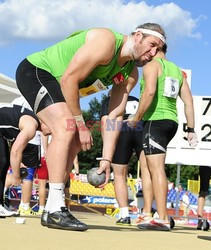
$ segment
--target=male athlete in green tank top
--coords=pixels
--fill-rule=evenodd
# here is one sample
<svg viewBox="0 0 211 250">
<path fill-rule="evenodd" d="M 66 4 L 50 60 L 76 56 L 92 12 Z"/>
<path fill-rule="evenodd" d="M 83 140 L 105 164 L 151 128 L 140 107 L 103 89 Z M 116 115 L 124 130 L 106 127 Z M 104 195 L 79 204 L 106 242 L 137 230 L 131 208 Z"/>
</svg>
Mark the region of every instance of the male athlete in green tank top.
<svg viewBox="0 0 211 250">
<path fill-rule="evenodd" d="M 66 182 L 65 176 L 68 176 L 74 158 L 81 149 L 84 151 L 89 150 L 93 145 L 93 140 L 90 132 L 84 121 L 80 104 L 80 98 L 105 89 L 112 84 L 112 94 L 110 104 L 110 112 L 107 118 L 116 122 L 116 126 L 122 119 L 129 93 L 137 83 L 138 77 L 138 71 L 137 67 L 142 66 L 152 59 L 165 42 L 165 35 L 163 30 L 158 24 L 149 23 L 138 26 L 136 30 L 129 35 L 124 35 L 106 28 L 97 28 L 76 32 L 60 42 L 44 50 L 30 55 L 19 64 L 16 74 L 16 80 L 18 88 L 25 97 L 34 111 L 42 122 L 47 125 L 52 134 L 52 139 L 47 151 L 47 163 L 49 171 L 49 195 L 45 209 L 45 213 L 41 216 L 41 225 L 53 228 L 80 231 L 84 231 L 88 229 L 87 225 L 73 217 L 65 205 L 63 198 L 64 182 Z M 105 136 L 103 140 L 102 159 L 99 164 L 98 174 L 106 172 L 106 179 L 102 186 L 108 182 L 110 174 L 110 167 L 117 140 L 119 133 L 117 129 L 110 131 L 105 130 Z"/>
<path fill-rule="evenodd" d="M 133 119 L 134 123 L 144 117 L 144 125 L 142 141 L 143 145 L 143 149 L 141 157 L 141 168 L 143 187 L 144 204 L 143 213 L 140 217 L 143 219 L 137 227 L 153 230 L 170 231 L 170 224 L 168 220 L 166 206 L 167 200 L 167 179 L 165 173 L 165 159 L 167 146 L 176 133 L 178 126 L 178 122 L 176 104 L 176 100 L 179 94 L 184 104 L 184 110 L 187 122 L 187 126 L 189 127 L 187 138 L 189 143 L 192 147 L 196 146 L 197 139 L 193 129 L 194 127 L 194 112 L 192 96 L 187 82 L 180 69 L 173 63 L 166 59 L 165 54 L 167 46 L 165 44 L 160 52 L 159 51 L 152 61 L 147 64 L 143 69 L 143 77 L 141 80 L 141 97 L 138 110 Z M 155 197 L 157 209 L 158 218 L 149 218 L 150 212 L 151 212 L 152 202 Z"/>
<path fill-rule="evenodd" d="M 158 77 L 157 82 L 157 88 L 154 97 L 150 106 L 144 115 L 143 120 L 161 120 L 166 119 L 173 120 L 178 123 L 177 114 L 176 99 L 178 95 L 183 82 L 183 76 L 181 70 L 172 62 L 159 58 L 154 58 L 154 60 L 160 63 L 162 68 L 162 75 Z M 141 95 L 144 91 L 145 85 L 145 81 L 142 76 L 140 83 L 141 87 Z"/>
<path fill-rule="evenodd" d="M 85 44 L 85 40 L 88 30 L 80 31 L 74 33 L 64 40 L 42 51 L 33 54 L 27 57 L 30 62 L 37 67 L 47 71 L 53 75 L 59 82 L 66 69 L 73 57 L 80 47 Z M 95 68 L 84 80 L 80 82 L 79 88 L 84 88 L 88 87 L 94 83 L 98 78 L 102 83 L 106 87 L 112 84 L 126 81 L 134 68 L 135 62 L 131 60 L 127 62 L 124 66 L 120 67 L 117 60 L 118 60 L 120 49 L 123 43 L 123 35 L 119 33 L 115 32 L 111 30 L 114 35 L 116 40 L 115 45 L 115 50 L 114 55 L 111 61 L 106 65 L 100 65 Z M 120 80 L 117 74 L 121 75 Z"/>
</svg>

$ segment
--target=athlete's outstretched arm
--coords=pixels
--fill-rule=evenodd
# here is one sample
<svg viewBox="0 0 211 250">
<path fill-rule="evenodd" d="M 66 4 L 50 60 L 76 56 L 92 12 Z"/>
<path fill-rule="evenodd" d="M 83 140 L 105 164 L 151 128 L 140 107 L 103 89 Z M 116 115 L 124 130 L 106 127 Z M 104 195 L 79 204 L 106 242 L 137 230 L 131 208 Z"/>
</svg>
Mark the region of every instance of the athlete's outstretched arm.
<svg viewBox="0 0 211 250">
<path fill-rule="evenodd" d="M 186 117 L 187 123 L 187 127 L 193 129 L 194 129 L 195 125 L 194 110 L 193 99 L 189 86 L 185 77 L 183 77 L 183 83 L 180 92 L 180 96 L 184 104 L 184 112 Z M 196 147 L 198 140 L 197 141 L 197 136 L 195 132 L 193 132 L 194 130 L 192 132 L 188 132 L 187 138 L 190 146 L 192 147 Z"/>
<path fill-rule="evenodd" d="M 193 128 L 194 128 L 195 124 L 194 113 L 193 99 L 189 86 L 185 77 L 183 77 L 183 84 L 182 84 L 180 92 L 180 96 L 184 104 L 184 110 L 187 122 L 187 126 Z"/>
<path fill-rule="evenodd" d="M 145 81 L 145 87 L 140 99 L 139 106 L 137 111 L 132 120 L 132 125 L 138 121 L 142 119 L 144 114 L 150 106 L 152 102 L 156 91 L 158 74 L 159 67 L 159 63 L 155 61 L 151 61 L 143 67 L 143 77 Z"/>
<path fill-rule="evenodd" d="M 79 96 L 79 83 L 85 79 L 98 65 L 104 65 L 108 64 L 111 60 L 115 51 L 115 39 L 114 35 L 110 30 L 106 29 L 93 29 L 87 33 L 85 44 L 78 50 L 70 62 L 68 67 L 64 73 L 61 79 L 61 89 L 67 104 L 73 115 L 77 117 L 78 121 L 83 122 L 82 112 L 80 107 Z M 83 151 L 84 150 L 90 149 L 93 143 L 91 135 L 85 125 L 83 129 L 79 129 L 79 136 Z"/>
<path fill-rule="evenodd" d="M 121 84 L 115 84 L 112 89 L 111 100 L 110 98 L 109 108 L 109 112 L 105 126 L 103 138 L 103 149 L 102 158 L 106 160 L 104 162 L 103 159 L 100 163 L 100 167 L 99 168 L 98 173 L 100 173 L 104 171 L 106 172 L 106 179 L 105 183 L 100 187 L 102 187 L 107 184 L 110 176 L 110 162 L 112 162 L 112 160 L 116 145 L 120 131 L 120 129 L 118 129 L 118 123 L 122 121 L 123 120 L 123 116 L 128 98 L 128 96 L 131 91 L 136 84 L 138 79 L 138 71 L 136 67 L 135 67 L 131 75 L 125 83 Z M 109 124 L 113 124 L 110 127 L 109 129 Z"/>
<path fill-rule="evenodd" d="M 12 183 L 14 185 L 20 185 L 21 181 L 20 176 L 20 168 L 22 160 L 23 152 L 26 147 L 28 143 L 35 135 L 38 125 L 35 119 L 29 116 L 22 116 L 19 123 L 20 132 L 12 146 L 10 154 L 10 163 L 12 170 L 13 174 Z"/>
</svg>

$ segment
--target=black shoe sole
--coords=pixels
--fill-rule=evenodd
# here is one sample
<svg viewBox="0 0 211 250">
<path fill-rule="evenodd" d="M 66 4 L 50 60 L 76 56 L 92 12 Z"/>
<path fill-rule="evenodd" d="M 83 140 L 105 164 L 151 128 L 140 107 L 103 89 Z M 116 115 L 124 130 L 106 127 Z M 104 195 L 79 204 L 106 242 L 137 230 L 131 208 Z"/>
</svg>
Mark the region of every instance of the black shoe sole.
<svg viewBox="0 0 211 250">
<path fill-rule="evenodd" d="M 11 216 L 13 217 L 20 217 L 20 214 L 15 214 L 13 215 Z"/>
<path fill-rule="evenodd" d="M 74 231 L 84 231 L 88 230 L 88 226 L 87 228 L 73 227 L 64 227 L 60 225 L 56 224 L 48 224 L 46 225 L 48 228 L 57 229 L 65 230 Z"/>
<path fill-rule="evenodd" d="M 47 227 L 48 223 L 47 222 L 48 214 L 45 212 L 47 211 L 43 212 L 43 214 L 41 216 L 41 220 L 40 221 L 42 226 Z M 44 220 L 44 218 L 45 218 L 45 219 Z"/>
<path fill-rule="evenodd" d="M 45 227 L 49 226 L 47 224 L 47 222 L 42 222 L 41 220 L 41 225 Z"/>
</svg>

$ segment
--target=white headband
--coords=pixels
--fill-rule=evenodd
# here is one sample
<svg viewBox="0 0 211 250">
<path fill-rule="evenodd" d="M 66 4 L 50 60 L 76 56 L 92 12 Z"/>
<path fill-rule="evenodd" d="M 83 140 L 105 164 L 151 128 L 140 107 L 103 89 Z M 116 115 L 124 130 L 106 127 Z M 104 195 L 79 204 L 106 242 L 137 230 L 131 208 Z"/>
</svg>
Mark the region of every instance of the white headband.
<svg viewBox="0 0 211 250">
<path fill-rule="evenodd" d="M 140 31 L 144 34 L 147 34 L 152 35 L 158 37 L 165 45 L 166 40 L 165 42 L 165 37 L 163 35 L 156 31 L 148 29 L 140 28 L 138 28 L 134 31 L 136 32 Z"/>
</svg>

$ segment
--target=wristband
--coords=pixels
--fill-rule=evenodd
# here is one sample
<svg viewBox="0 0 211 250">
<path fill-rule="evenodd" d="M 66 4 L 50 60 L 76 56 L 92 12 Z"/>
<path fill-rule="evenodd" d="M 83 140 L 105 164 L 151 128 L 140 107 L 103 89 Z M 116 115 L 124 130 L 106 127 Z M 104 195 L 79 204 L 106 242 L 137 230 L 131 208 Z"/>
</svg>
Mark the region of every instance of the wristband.
<svg viewBox="0 0 211 250">
<path fill-rule="evenodd" d="M 187 130 L 188 133 L 195 133 L 194 128 L 188 127 Z"/>
<path fill-rule="evenodd" d="M 74 117 L 76 121 L 77 126 L 78 125 L 82 124 L 86 124 L 85 123 L 84 119 L 81 113 L 80 115 L 78 115 L 74 116 Z"/>
<path fill-rule="evenodd" d="M 111 165 L 112 162 L 110 160 L 106 159 L 101 159 L 101 161 L 108 161 Z"/>
</svg>

